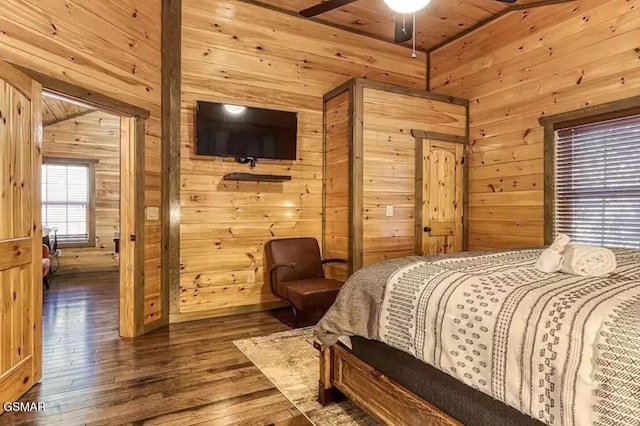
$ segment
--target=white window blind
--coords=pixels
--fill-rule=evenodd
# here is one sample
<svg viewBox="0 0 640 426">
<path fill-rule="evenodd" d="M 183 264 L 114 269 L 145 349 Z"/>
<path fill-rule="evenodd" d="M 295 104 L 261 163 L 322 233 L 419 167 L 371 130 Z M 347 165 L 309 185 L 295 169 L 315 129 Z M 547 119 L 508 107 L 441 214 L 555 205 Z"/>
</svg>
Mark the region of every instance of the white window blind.
<svg viewBox="0 0 640 426">
<path fill-rule="evenodd" d="M 89 164 L 65 164 L 51 163 L 42 165 L 42 219 L 44 227 L 57 228 L 58 243 L 85 243 L 89 241 Z"/>
<path fill-rule="evenodd" d="M 640 114 L 623 118 L 579 126 L 556 131 L 555 156 L 555 206 L 554 229 L 555 233 L 565 233 L 577 242 L 615 247 L 640 248 Z"/>
</svg>

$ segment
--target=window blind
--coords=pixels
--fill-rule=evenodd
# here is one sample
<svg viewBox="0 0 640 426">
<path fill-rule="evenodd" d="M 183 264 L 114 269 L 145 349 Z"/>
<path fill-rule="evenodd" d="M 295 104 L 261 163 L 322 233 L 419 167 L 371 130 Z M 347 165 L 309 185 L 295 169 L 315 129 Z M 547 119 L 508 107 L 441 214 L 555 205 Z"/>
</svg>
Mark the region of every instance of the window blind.
<svg viewBox="0 0 640 426">
<path fill-rule="evenodd" d="M 89 241 L 88 224 L 89 192 L 89 166 L 85 164 L 52 164 L 43 164 L 42 173 L 42 220 L 44 226 L 57 229 L 57 238 L 60 243 L 81 243 Z"/>
<path fill-rule="evenodd" d="M 556 131 L 555 150 L 555 206 L 554 229 L 555 233 L 565 233 L 577 242 L 614 247 L 640 248 L 640 114 L 618 119 L 599 122 Z"/>
</svg>

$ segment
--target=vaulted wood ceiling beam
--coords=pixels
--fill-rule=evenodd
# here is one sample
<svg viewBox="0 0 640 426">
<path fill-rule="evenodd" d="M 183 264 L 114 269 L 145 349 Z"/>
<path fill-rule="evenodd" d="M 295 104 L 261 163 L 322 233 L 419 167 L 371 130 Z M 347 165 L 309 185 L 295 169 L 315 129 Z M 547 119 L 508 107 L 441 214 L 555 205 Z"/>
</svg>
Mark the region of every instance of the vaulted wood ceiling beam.
<svg viewBox="0 0 640 426">
<path fill-rule="evenodd" d="M 353 33 L 375 39 L 384 42 L 396 45 L 398 45 L 387 38 L 353 28 L 330 22 L 316 17 L 312 18 L 304 18 L 297 12 L 285 9 L 280 7 L 254 0 L 238 0 L 245 3 L 264 8 L 298 18 L 307 20 L 325 25 L 334 28 Z M 417 48 L 416 50 L 425 53 L 429 50 Z M 402 46 L 408 48 L 410 47 L 400 44 Z"/>
</svg>

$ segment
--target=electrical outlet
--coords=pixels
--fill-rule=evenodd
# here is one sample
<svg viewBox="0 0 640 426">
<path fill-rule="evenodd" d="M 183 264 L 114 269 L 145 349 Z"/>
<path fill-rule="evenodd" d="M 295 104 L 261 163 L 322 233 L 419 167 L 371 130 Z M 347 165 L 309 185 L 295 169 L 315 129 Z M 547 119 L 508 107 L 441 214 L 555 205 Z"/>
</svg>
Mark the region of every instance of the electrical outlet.
<svg viewBox="0 0 640 426">
<path fill-rule="evenodd" d="M 153 221 L 159 220 L 159 209 L 158 207 L 148 206 L 150 207 L 146 207 L 146 220 Z"/>
<path fill-rule="evenodd" d="M 62 250 L 61 249 L 57 249 L 54 254 L 57 257 L 61 257 L 62 253 Z"/>
<path fill-rule="evenodd" d="M 386 206 L 386 216 L 389 217 L 393 217 L 394 215 L 394 206 Z"/>
<path fill-rule="evenodd" d="M 247 272 L 247 283 L 255 283 L 256 281 L 256 274 L 255 270 L 251 270 Z"/>
</svg>

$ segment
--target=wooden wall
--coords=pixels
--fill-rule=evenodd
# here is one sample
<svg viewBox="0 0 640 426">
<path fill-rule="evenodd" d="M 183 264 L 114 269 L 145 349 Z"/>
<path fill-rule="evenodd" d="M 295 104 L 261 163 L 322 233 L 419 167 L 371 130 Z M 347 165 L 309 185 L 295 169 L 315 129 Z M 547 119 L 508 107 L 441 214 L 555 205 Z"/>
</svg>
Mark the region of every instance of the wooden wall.
<svg viewBox="0 0 640 426">
<path fill-rule="evenodd" d="M 331 276 L 344 279 L 349 271 L 353 272 L 364 266 L 389 259 L 413 255 L 416 251 L 416 228 L 418 224 L 416 188 L 416 163 L 422 161 L 413 130 L 425 132 L 431 136 L 465 138 L 467 131 L 467 101 L 429 94 L 424 91 L 414 91 L 395 86 L 359 79 L 344 86 L 332 93 L 325 103 L 325 193 L 323 238 L 327 257 L 349 259 L 349 267 L 333 266 L 329 269 Z"/>
<path fill-rule="evenodd" d="M 580 0 L 573 2 L 512 13 L 431 54 L 431 86 L 434 91 L 471 99 L 470 119 L 471 151 L 469 161 L 470 199 L 470 249 L 479 249 L 543 245 L 543 130 L 537 120 L 542 116 L 560 113 L 640 95 L 640 0 Z"/>
<path fill-rule="evenodd" d="M 183 0 L 182 60 L 181 191 L 181 264 L 180 296 L 172 310 L 172 321 L 190 319 L 269 307 L 274 302 L 264 278 L 263 245 L 268 239 L 291 236 L 311 236 L 320 239 L 322 204 L 322 95 L 352 77 L 364 77 L 421 89 L 425 87 L 425 57 L 422 53 L 413 61 L 407 49 L 234 0 Z M 194 153 L 194 111 L 196 100 L 231 103 L 295 111 L 299 114 L 298 161 L 266 161 L 258 163 L 255 173 L 291 174 L 294 179 L 285 183 L 248 183 L 222 182 L 222 176 L 229 172 L 249 172 L 249 167 L 213 158 L 195 158 Z"/>
<path fill-rule="evenodd" d="M 120 142 L 120 118 L 113 115 L 97 111 L 80 117 L 67 120 L 43 128 L 43 156 L 48 157 L 55 157 L 99 160 L 95 165 L 95 221 L 96 243 L 95 247 L 63 248 L 58 273 L 66 273 L 117 270 L 119 259 L 115 252 L 113 239 L 114 233 L 119 231 L 119 204 L 120 182 L 119 170 L 120 164 L 119 148 Z"/>
<path fill-rule="evenodd" d="M 414 129 L 459 136 L 466 136 L 466 107 L 419 97 L 365 87 L 363 95 L 363 233 L 363 266 L 389 259 L 415 254 L 415 226 L 416 178 L 415 174 L 416 160 L 416 142 L 410 131 Z M 393 206 L 393 216 L 386 216 L 386 206 Z"/>
<path fill-rule="evenodd" d="M 350 100 L 350 91 L 347 90 L 328 100 L 325 105 L 325 158 L 324 171 L 325 175 L 324 188 L 324 252 L 325 258 L 349 259 L 349 241 L 350 237 L 349 220 L 350 188 L 350 179 L 351 167 L 350 162 L 352 121 L 351 116 L 352 108 Z M 326 265 L 325 270 L 328 277 L 344 281 L 349 275 L 348 265 L 337 263 Z"/>
<path fill-rule="evenodd" d="M 161 72 L 160 64 L 161 0 L 114 0 L 98 1 L 4 0 L 0 11 L 0 58 L 87 89 L 93 90 L 150 111 L 152 116 L 147 122 L 145 152 L 145 206 L 160 206 L 160 130 Z M 160 221 L 147 221 L 145 229 L 145 322 L 149 323 L 158 317 L 160 306 Z"/>
</svg>

